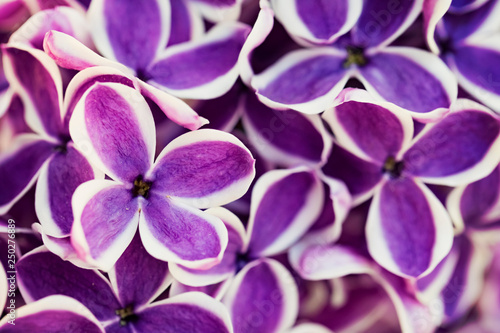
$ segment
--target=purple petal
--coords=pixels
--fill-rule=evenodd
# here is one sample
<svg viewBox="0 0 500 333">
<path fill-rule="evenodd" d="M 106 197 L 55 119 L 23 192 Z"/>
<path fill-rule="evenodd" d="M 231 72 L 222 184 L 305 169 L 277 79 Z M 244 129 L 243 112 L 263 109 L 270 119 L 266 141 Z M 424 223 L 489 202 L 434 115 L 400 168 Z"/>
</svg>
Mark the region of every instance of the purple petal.
<svg viewBox="0 0 500 333">
<path fill-rule="evenodd" d="M 248 264 L 236 277 L 226 294 L 223 301 L 230 311 L 235 333 L 266 332 L 279 332 L 290 328 L 296 320 L 298 309 L 298 291 L 293 278 L 286 268 L 276 261 L 271 259 L 262 259 Z"/>
<path fill-rule="evenodd" d="M 368 273 L 372 270 L 373 263 L 349 247 L 341 245 L 330 245 L 316 244 L 313 242 L 299 242 L 290 249 L 289 254 L 289 259 L 292 266 L 301 277 L 307 280 L 322 280 L 343 277 L 352 274 L 359 274 Z"/>
<path fill-rule="evenodd" d="M 58 68 L 50 58 L 41 51 L 27 48 L 23 46 L 13 47 L 6 46 L 2 49 L 5 74 L 11 86 L 21 97 L 25 108 L 27 123 L 35 132 L 52 136 L 57 137 L 61 130 L 62 82 Z"/>
<path fill-rule="evenodd" d="M 121 304 L 132 305 L 135 309 L 150 302 L 166 289 L 170 281 L 167 280 L 168 272 L 168 263 L 158 260 L 149 255 L 145 249 L 138 234 L 137 233 L 133 240 L 109 273 L 109 276 L 114 289 L 119 298 Z"/>
<path fill-rule="evenodd" d="M 479 0 L 477 3 L 483 2 L 485 4 L 480 7 L 467 13 L 451 13 L 452 9 L 449 10 L 447 15 L 443 18 L 444 26 L 444 33 L 453 41 L 459 41 L 471 38 L 474 36 L 486 36 L 496 31 L 498 25 L 496 19 L 498 16 L 500 8 L 498 1 Z"/>
<path fill-rule="evenodd" d="M 289 333 L 308 333 L 312 332 L 319 333 L 332 333 L 334 332 L 330 330 L 324 326 L 318 324 L 312 323 L 301 323 L 289 331 L 286 332 Z"/>
<path fill-rule="evenodd" d="M 500 120 L 489 111 L 480 105 L 471 101 L 464 100 L 456 104 L 454 111 L 438 123 L 427 127 L 421 132 L 412 146 L 404 155 L 404 161 L 405 169 L 410 173 L 421 178 L 424 182 L 452 186 L 469 183 L 485 177 L 498 165 L 500 157 L 496 152 L 500 149 Z M 456 154 L 457 150 L 461 154 Z"/>
<path fill-rule="evenodd" d="M 185 293 L 190 292 L 196 291 L 201 292 L 217 300 L 220 300 L 226 291 L 228 286 L 232 280 L 228 279 L 226 281 L 219 283 L 201 287 L 194 287 L 182 284 L 176 280 L 173 281 L 170 287 L 169 293 L 169 297 L 171 297 Z"/>
<path fill-rule="evenodd" d="M 5 214 L 15 202 L 22 197 L 35 181 L 43 165 L 51 156 L 54 152 L 53 150 L 56 145 L 54 143 L 42 140 L 37 135 L 27 134 L 18 137 L 9 153 L 4 153 L 0 161 L 0 182 L 2 185 L 2 191 L 0 191 L 0 214 Z"/>
<path fill-rule="evenodd" d="M 362 81 L 367 90 L 371 93 L 412 112 L 412 116 L 417 119 L 428 122 L 440 118 L 457 96 L 457 86 L 455 77 L 445 64 L 437 56 L 425 51 L 407 47 L 390 47 L 368 56 L 368 61 L 367 65 L 359 69 Z"/>
<path fill-rule="evenodd" d="M 424 30 L 426 42 L 429 48 L 433 53 L 438 54 L 440 53 L 439 47 L 436 42 L 435 37 L 436 28 L 438 23 L 448 10 L 452 0 L 426 0 L 424 2 L 422 11 L 424 23 Z"/>
<path fill-rule="evenodd" d="M 20 22 L 23 22 L 30 17 L 30 12 L 24 0 L 14 0 L 10 1 L 5 1 L 1 3 L 0 8 L 0 31 L 13 31 L 19 26 Z"/>
<path fill-rule="evenodd" d="M 489 175 L 482 179 L 462 187 L 458 187 L 451 192 L 447 200 L 447 207 L 454 222 L 459 224 L 459 229 L 468 228 L 480 229 L 487 228 L 493 222 L 500 219 L 499 209 L 500 205 L 500 168 L 498 165 Z"/>
<path fill-rule="evenodd" d="M 12 34 L 9 40 L 11 44 L 21 43 L 27 46 L 43 50 L 43 41 L 46 33 L 51 30 L 59 31 L 65 33 L 74 37 L 86 45 L 93 45 L 88 30 L 84 15 L 79 11 L 69 7 L 62 6 L 47 10 L 39 12 L 34 15 Z"/>
<path fill-rule="evenodd" d="M 21 332 L 60 333 L 72 332 L 77 333 L 104 333 L 104 330 L 99 322 L 89 310 L 79 302 L 69 297 L 59 295 L 55 295 L 17 309 L 14 324 L 9 323 L 10 318 L 7 314 L 0 322 L 0 331 L 7 333 Z"/>
<path fill-rule="evenodd" d="M 326 111 L 323 116 L 330 126 L 340 144 L 351 152 L 362 158 L 382 166 L 389 156 L 396 158 L 401 150 L 407 146 L 413 135 L 413 123 L 411 117 L 403 110 L 389 103 L 376 102 L 366 91 L 358 89 L 344 89 L 336 100 L 336 106 Z"/>
<path fill-rule="evenodd" d="M 296 165 L 300 164 L 313 165 L 318 164 L 325 159 L 331 145 L 331 141 L 320 119 L 317 115 L 308 116 L 292 110 L 280 111 L 269 108 L 257 100 L 256 96 L 248 95 L 245 104 L 244 126 L 249 139 L 261 155 L 271 162 L 281 165 Z"/>
<path fill-rule="evenodd" d="M 289 108 L 306 113 L 317 113 L 321 112 L 331 105 L 332 100 L 336 97 L 347 81 L 349 72 L 343 67 L 346 56 L 346 52 L 328 48 L 329 49 L 315 49 L 294 51 L 289 53 L 265 71 L 253 78 L 251 84 L 257 91 L 260 100 L 271 107 L 280 109 Z"/>
<path fill-rule="evenodd" d="M 139 320 L 133 325 L 138 333 L 160 332 L 171 333 L 183 332 L 202 333 L 227 333 L 232 332 L 231 327 L 231 322 L 227 310 L 221 303 L 202 293 L 198 292 L 190 292 L 172 297 L 164 301 L 156 302 L 139 313 Z"/>
<path fill-rule="evenodd" d="M 139 200 L 134 198 L 131 189 L 108 180 L 92 180 L 79 186 L 75 192 L 72 199 L 73 213 L 75 219 L 71 233 L 72 243 L 81 259 L 105 271 L 109 270 L 123 253 L 133 238 L 138 226 L 140 211 Z"/>
<path fill-rule="evenodd" d="M 146 83 L 140 81 L 139 83 L 141 94 L 146 97 L 147 97 L 157 104 L 159 108 L 163 111 L 168 118 L 174 122 L 191 130 L 195 130 L 208 123 L 208 122 L 205 118 L 201 117 L 186 103 L 182 100 L 171 95 Z"/>
<path fill-rule="evenodd" d="M 396 275 L 416 277 L 429 273 L 450 251 L 453 239 L 453 231 L 451 221 L 445 209 L 431 191 L 422 184 L 410 178 L 401 178 L 387 181 L 381 189 L 375 195 L 370 207 L 366 229 L 366 234 L 369 252 L 376 262 Z"/>
<path fill-rule="evenodd" d="M 451 2 L 450 11 L 455 12 L 465 12 L 473 10 L 481 6 L 486 2 L 489 0 L 454 0 L 452 1 Z"/>
<path fill-rule="evenodd" d="M 277 18 L 284 26 L 288 33 L 294 37 L 304 39 L 313 43 L 322 44 L 329 44 L 333 42 L 340 36 L 346 33 L 353 27 L 360 15 L 363 4 L 362 0 L 348 1 L 321 1 L 299 0 L 291 1 L 275 0 L 271 2 Z"/>
<path fill-rule="evenodd" d="M 170 0 L 171 13 L 170 21 L 171 19 L 170 35 L 167 46 L 170 46 L 182 43 L 198 37 L 203 34 L 204 28 L 202 19 L 198 12 L 192 8 L 192 3 L 188 1 L 178 0 Z"/>
<path fill-rule="evenodd" d="M 124 85 L 116 83 L 97 83 L 86 92 L 76 106 L 69 124 L 71 136 L 76 146 L 89 160 L 113 179 L 132 182 L 139 176 L 145 174 L 152 164 L 155 148 L 155 126 L 151 112 L 145 100 L 136 90 Z"/>
<path fill-rule="evenodd" d="M 200 11 L 205 18 L 209 21 L 213 22 L 234 21 L 238 20 L 241 10 L 242 0 L 193 0 L 192 3 L 196 4 L 196 9 Z"/>
<path fill-rule="evenodd" d="M 383 177 L 383 171 L 382 166 L 359 158 L 347 150 L 336 144 L 334 144 L 328 160 L 322 169 L 325 175 L 343 181 L 346 185 L 353 198 L 353 205 L 355 206 L 365 201 L 371 197 L 377 185 L 379 185 Z"/>
<path fill-rule="evenodd" d="M 228 241 L 227 231 L 220 219 L 194 208 L 179 202 L 173 198 L 152 192 L 147 199 L 147 204 L 143 205 L 139 228 L 142 241 L 147 251 L 153 256 L 161 260 L 182 264 L 189 267 L 207 269 L 219 262 L 222 257 Z"/>
<path fill-rule="evenodd" d="M 410 26 L 420 13 L 422 9 L 422 1 L 417 0 L 403 1 L 365 1 L 363 3 L 363 10 L 355 26 L 351 31 L 351 37 L 352 41 L 356 46 L 363 47 L 370 47 L 390 44 Z"/>
<path fill-rule="evenodd" d="M 83 156 L 77 151 L 73 147 L 69 146 L 66 150 L 55 154 L 48 164 L 43 168 L 37 184 L 35 202 L 36 212 L 46 234 L 50 236 L 60 237 L 69 236 L 73 222 L 73 215 L 71 203 L 68 199 L 72 197 L 73 193 L 80 184 L 95 178 L 95 173 L 91 166 Z"/>
<path fill-rule="evenodd" d="M 324 198 L 323 185 L 313 171 L 302 167 L 294 169 L 270 171 L 259 178 L 253 190 L 248 228 L 249 240 L 249 254 L 253 257 L 266 256 L 279 253 L 288 248 L 302 236 L 315 221 L 321 212 Z"/>
<path fill-rule="evenodd" d="M 61 67 L 71 69 L 80 70 L 94 66 L 107 66 L 121 70 L 124 74 L 131 72 L 125 66 L 113 61 L 102 57 L 93 51 L 73 37 L 64 33 L 52 30 L 45 35 L 43 46 L 45 52 Z"/>
<path fill-rule="evenodd" d="M 240 219 L 226 208 L 217 207 L 206 210 L 205 212 L 220 218 L 224 223 L 228 232 L 228 243 L 220 263 L 207 270 L 198 270 L 185 267 L 181 265 L 173 264 L 170 265 L 170 270 L 173 276 L 184 284 L 191 286 L 205 286 L 215 284 L 230 278 L 236 273 L 237 267 L 237 256 L 242 253 L 246 243 L 246 231 Z"/>
<path fill-rule="evenodd" d="M 155 1 L 139 2 L 131 0 L 101 0 L 92 2 L 88 12 L 88 17 L 94 42 L 101 53 L 106 57 L 117 61 L 139 72 L 144 71 L 152 61 L 157 53 L 166 46 L 170 27 L 170 5 L 163 1 Z"/>
<path fill-rule="evenodd" d="M 81 302 L 101 321 L 112 319 L 116 317 L 115 310 L 121 307 L 119 302 L 113 292 L 109 282 L 98 271 L 79 268 L 69 262 L 62 259 L 41 247 L 27 254 L 16 264 L 16 268 L 19 286 L 23 296 L 27 302 L 33 302 L 48 296 L 58 294 L 71 297 Z"/>
<path fill-rule="evenodd" d="M 204 129 L 196 131 L 185 133 L 168 144 L 158 157 L 150 178 L 154 183 L 154 191 L 174 197 L 195 207 L 204 208 L 218 206 L 228 203 L 242 196 L 247 190 L 255 175 L 254 160 L 248 149 L 233 135 L 220 131 L 208 129 Z"/>
<path fill-rule="evenodd" d="M 169 47 L 147 70 L 147 75 L 152 79 L 148 82 L 178 97 L 184 98 L 211 99 L 223 95 L 233 86 L 239 74 L 237 65 L 238 57 L 244 42 L 250 30 L 249 26 L 239 23 L 224 23 L 216 26 L 203 38 L 199 40 Z"/>
<path fill-rule="evenodd" d="M 497 111 L 500 110 L 498 103 L 500 100 L 500 73 L 495 66 L 490 65 L 500 61 L 500 50 L 497 46 L 498 38 L 484 40 L 480 42 L 463 44 L 456 48 L 455 52 L 447 58 L 450 68 L 456 73 L 459 84 L 462 87 L 475 98 L 489 107 Z"/>
</svg>

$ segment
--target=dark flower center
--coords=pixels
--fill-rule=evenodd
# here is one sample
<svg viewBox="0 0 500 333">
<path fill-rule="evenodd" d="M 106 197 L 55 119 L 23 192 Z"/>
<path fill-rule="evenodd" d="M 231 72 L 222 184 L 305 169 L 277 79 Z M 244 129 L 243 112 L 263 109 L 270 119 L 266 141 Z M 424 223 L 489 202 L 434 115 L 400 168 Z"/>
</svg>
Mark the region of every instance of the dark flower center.
<svg viewBox="0 0 500 333">
<path fill-rule="evenodd" d="M 236 257 L 236 271 L 237 273 L 247 265 L 251 260 L 247 253 L 244 254 L 238 253 Z"/>
<path fill-rule="evenodd" d="M 364 55 L 363 49 L 356 47 L 348 46 L 347 48 L 347 52 L 348 54 L 346 59 L 343 64 L 343 67 L 347 69 L 353 65 L 362 66 L 366 65 L 367 61 Z"/>
<path fill-rule="evenodd" d="M 384 163 L 383 168 L 383 173 L 387 173 L 392 178 L 400 178 L 402 173 L 404 169 L 404 162 L 400 161 L 396 161 L 394 157 L 390 156 L 389 156 Z"/>
<path fill-rule="evenodd" d="M 138 317 L 133 311 L 133 307 L 134 306 L 130 305 L 126 307 L 125 308 L 116 310 L 115 312 L 120 318 L 120 325 L 125 327 L 128 323 L 132 322 L 137 321 Z"/>
<path fill-rule="evenodd" d="M 142 175 L 139 175 L 134 181 L 134 186 L 132 190 L 132 193 L 134 197 L 141 196 L 145 198 L 147 198 L 148 197 L 150 188 L 151 188 L 152 182 L 144 180 Z"/>
</svg>

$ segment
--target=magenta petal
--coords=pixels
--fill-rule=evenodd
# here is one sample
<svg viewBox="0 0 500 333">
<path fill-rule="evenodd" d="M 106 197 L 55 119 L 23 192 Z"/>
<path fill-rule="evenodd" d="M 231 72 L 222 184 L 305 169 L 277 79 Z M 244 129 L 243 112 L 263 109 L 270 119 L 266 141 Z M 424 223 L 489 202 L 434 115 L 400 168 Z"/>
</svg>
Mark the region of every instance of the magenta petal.
<svg viewBox="0 0 500 333">
<path fill-rule="evenodd" d="M 155 149 L 155 129 L 152 114 L 144 98 L 134 89 L 120 83 L 96 83 L 85 93 L 76 106 L 69 124 L 71 136 L 76 146 L 89 160 L 113 179 L 132 183 L 140 175 L 144 176 L 151 166 Z"/>
<path fill-rule="evenodd" d="M 94 172 L 88 161 L 77 151 L 73 147 L 69 146 L 66 151 L 55 154 L 46 167 L 42 171 L 37 184 L 35 203 L 36 212 L 46 234 L 50 236 L 60 237 L 69 236 L 73 222 L 73 215 L 71 203 L 67 198 L 71 198 L 78 185 L 95 178 Z"/>
<path fill-rule="evenodd" d="M 290 328 L 296 319 L 298 308 L 298 291 L 293 278 L 285 267 L 273 259 L 262 259 L 248 264 L 237 276 L 224 297 L 224 302 L 230 311 L 235 333 L 241 333 L 278 332 Z"/>
<path fill-rule="evenodd" d="M 42 134 L 46 134 L 57 137 L 61 130 L 62 84 L 60 73 L 57 67 L 49 57 L 41 51 L 20 46 L 18 47 L 4 47 L 2 50 L 5 73 L 12 87 L 22 98 L 26 114 L 26 120 L 30 127 L 36 132 Z"/>
<path fill-rule="evenodd" d="M 157 296 L 167 288 L 168 264 L 165 262 L 154 258 L 145 250 L 138 233 L 109 273 L 110 279 L 122 305 L 132 305 L 137 308 L 152 301 Z"/>
<path fill-rule="evenodd" d="M 55 144 L 41 139 L 37 136 L 29 134 L 27 135 L 19 136 L 11 152 L 3 155 L 0 161 L 0 182 L 2 185 L 2 191 L 0 191 L 0 214 L 6 213 L 11 206 L 26 192 L 35 181 L 43 165 L 54 153 Z"/>
<path fill-rule="evenodd" d="M 401 179 L 388 180 L 375 195 L 370 207 L 366 229 L 368 248 L 371 255 L 380 265 L 397 275 L 415 277 L 428 273 L 449 253 L 453 240 L 453 233 L 451 221 L 445 209 L 436 197 L 422 184 L 410 178 L 399 178 Z"/>
<path fill-rule="evenodd" d="M 16 312 L 16 317 L 13 324 L 9 323 L 10 318 L 7 314 L 0 322 L 0 332 L 5 333 L 29 332 L 46 333 L 65 333 L 69 332 L 78 333 L 104 333 L 104 330 L 99 322 L 87 308 L 79 302 L 67 296 L 55 295 L 43 299 L 37 302 L 19 308 Z"/>
</svg>

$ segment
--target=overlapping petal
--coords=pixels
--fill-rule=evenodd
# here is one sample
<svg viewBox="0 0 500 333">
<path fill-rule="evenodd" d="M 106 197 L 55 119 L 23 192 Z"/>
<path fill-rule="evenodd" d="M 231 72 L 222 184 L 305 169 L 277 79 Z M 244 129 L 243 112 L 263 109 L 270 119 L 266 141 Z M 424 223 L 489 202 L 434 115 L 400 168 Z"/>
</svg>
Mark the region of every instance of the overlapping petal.
<svg viewBox="0 0 500 333">
<path fill-rule="evenodd" d="M 140 175 L 144 176 L 152 164 L 155 150 L 155 126 L 149 107 L 141 94 L 134 89 L 121 84 L 113 83 L 96 83 L 92 88 L 86 91 L 76 106 L 70 121 L 70 134 L 76 146 L 90 162 L 94 164 L 112 178 L 121 181 L 132 182 Z"/>
<path fill-rule="evenodd" d="M 171 21 L 170 34 L 167 47 L 173 45 L 188 41 L 200 37 L 204 31 L 204 25 L 200 14 L 194 8 L 193 2 L 181 0 L 170 0 L 170 13 L 171 11 L 170 20 Z"/>
<path fill-rule="evenodd" d="M 221 96 L 231 88 L 239 75 L 237 64 L 240 51 L 250 30 L 247 25 L 240 23 L 221 23 L 210 30 L 202 39 L 172 46 L 161 53 L 147 69 L 148 82 L 176 96 L 183 98 L 210 99 Z"/>
<path fill-rule="evenodd" d="M 207 269 L 220 262 L 228 242 L 228 235 L 223 223 L 219 218 L 201 211 L 170 197 L 151 192 L 141 212 L 139 229 L 142 241 L 148 253 L 161 260 L 174 262 L 189 267 Z"/>
<path fill-rule="evenodd" d="M 151 174 L 148 178 L 154 182 L 154 191 L 170 196 L 196 207 L 203 208 L 214 207 L 228 203 L 242 196 L 247 190 L 255 175 L 254 160 L 249 150 L 234 135 L 211 129 L 204 129 L 187 133 L 177 138 L 167 145 L 158 157 Z"/>
<path fill-rule="evenodd" d="M 273 255 L 284 251 L 300 238 L 312 225 L 321 212 L 324 198 L 323 186 L 315 172 L 304 167 L 300 167 L 295 169 L 270 171 L 259 178 L 253 190 L 248 228 L 249 245 L 249 254 L 254 257 Z"/>
<path fill-rule="evenodd" d="M 17 332 L 64 333 L 68 332 L 83 333 L 103 333 L 105 332 L 101 325 L 91 312 L 83 305 L 79 302 L 69 297 L 60 295 L 54 295 L 22 307 L 17 310 L 14 325 L 8 322 L 11 317 L 5 316 L 0 322 L 0 331 L 12 333 Z"/>
<path fill-rule="evenodd" d="M 417 180 L 403 177 L 399 179 L 387 181 L 379 191 L 375 193 L 369 212 L 366 228 L 366 233 L 368 249 L 372 257 L 383 267 L 395 274 L 407 277 L 417 277 L 429 273 L 450 251 L 453 240 L 453 231 L 451 221 L 445 209 L 432 192 Z"/>
<path fill-rule="evenodd" d="M 311 114 L 320 113 L 330 106 L 344 86 L 349 77 L 349 72 L 343 65 L 348 53 L 331 48 L 317 48 L 315 49 L 294 51 L 289 53 L 263 72 L 253 77 L 251 84 L 256 91 L 260 100 L 270 107 L 280 109 L 290 108 L 298 111 Z"/>
<path fill-rule="evenodd" d="M 272 259 L 260 259 L 247 265 L 238 274 L 224 297 L 223 301 L 230 311 L 235 333 L 250 332 L 275 332 L 284 330 L 291 327 L 295 321 L 298 311 L 298 292 L 294 279 L 284 266 Z"/>
</svg>

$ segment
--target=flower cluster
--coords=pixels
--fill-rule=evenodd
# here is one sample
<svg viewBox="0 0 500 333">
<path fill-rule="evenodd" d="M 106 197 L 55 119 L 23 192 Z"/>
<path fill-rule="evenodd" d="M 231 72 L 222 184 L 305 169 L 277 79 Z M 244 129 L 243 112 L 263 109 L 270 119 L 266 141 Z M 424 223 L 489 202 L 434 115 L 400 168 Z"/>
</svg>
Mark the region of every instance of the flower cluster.
<svg viewBox="0 0 500 333">
<path fill-rule="evenodd" d="M 494 65 L 500 62 L 500 0 L 0 0 L 0 300 L 0 332 L 95 333 L 265 333 L 500 332 L 500 70 Z"/>
</svg>

